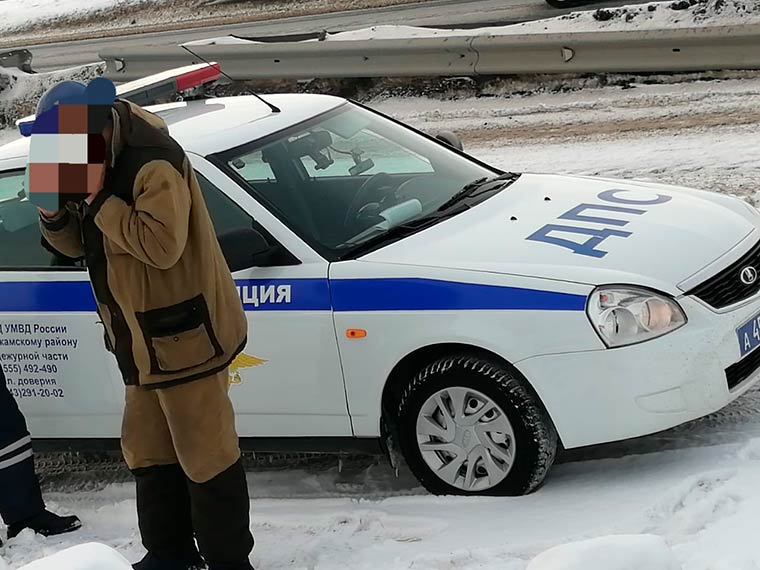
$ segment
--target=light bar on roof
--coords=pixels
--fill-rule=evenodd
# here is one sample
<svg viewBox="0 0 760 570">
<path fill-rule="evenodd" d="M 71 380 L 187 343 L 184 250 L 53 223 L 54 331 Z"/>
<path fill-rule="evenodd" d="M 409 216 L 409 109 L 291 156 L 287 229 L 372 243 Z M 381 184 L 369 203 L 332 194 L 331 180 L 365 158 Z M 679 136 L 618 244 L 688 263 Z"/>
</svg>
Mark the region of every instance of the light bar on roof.
<svg viewBox="0 0 760 570">
<path fill-rule="evenodd" d="M 219 64 L 211 63 L 184 67 L 121 85 L 121 89 L 117 89 L 117 98 L 128 100 L 139 105 L 149 105 L 157 99 L 169 96 L 218 80 L 221 75 Z"/>
<path fill-rule="evenodd" d="M 216 63 L 202 63 L 174 69 L 116 86 L 116 94 L 118 98 L 130 101 L 141 106 L 149 105 L 160 98 L 165 98 L 190 89 L 218 80 L 221 75 L 220 65 Z M 27 137 L 32 135 L 35 116 L 33 115 L 15 121 L 23 137 Z"/>
</svg>

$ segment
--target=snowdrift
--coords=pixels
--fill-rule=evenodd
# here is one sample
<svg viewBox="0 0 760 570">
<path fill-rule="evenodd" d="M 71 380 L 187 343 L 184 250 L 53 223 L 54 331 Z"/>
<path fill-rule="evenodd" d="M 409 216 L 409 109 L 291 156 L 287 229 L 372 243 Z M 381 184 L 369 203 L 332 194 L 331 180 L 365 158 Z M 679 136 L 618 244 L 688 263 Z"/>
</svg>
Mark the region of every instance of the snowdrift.
<svg viewBox="0 0 760 570">
<path fill-rule="evenodd" d="M 116 551 L 104 545 L 95 543 L 89 543 L 70 548 L 24 566 L 19 570 L 131 570 L 131 566 L 127 560 Z M 4 563 L 0 560 L 0 570 L 6 570 Z"/>
<path fill-rule="evenodd" d="M 73 80 L 85 83 L 101 75 L 105 69 L 105 64 L 101 62 L 78 67 L 50 72 L 29 74 L 19 70 L 0 67 L 0 128 L 15 128 L 15 120 L 34 113 L 37 101 L 48 88 L 58 82 L 65 80 Z"/>
<path fill-rule="evenodd" d="M 553 548 L 536 557 L 529 565 L 527 570 L 680 570 L 680 567 L 663 539 L 652 535 L 621 535 L 603 537 L 580 542 L 571 543 Z"/>
</svg>

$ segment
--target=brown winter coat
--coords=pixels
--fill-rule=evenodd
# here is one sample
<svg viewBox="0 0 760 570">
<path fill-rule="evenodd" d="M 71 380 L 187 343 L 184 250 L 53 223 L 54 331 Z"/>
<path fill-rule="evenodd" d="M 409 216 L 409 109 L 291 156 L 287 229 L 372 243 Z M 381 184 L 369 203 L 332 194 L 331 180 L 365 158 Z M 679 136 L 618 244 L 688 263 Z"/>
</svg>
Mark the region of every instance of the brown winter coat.
<svg viewBox="0 0 760 570">
<path fill-rule="evenodd" d="M 221 251 L 194 172 L 184 151 L 170 136 L 163 120 L 131 103 L 117 100 L 113 110 L 114 135 L 103 189 L 89 207 L 70 205 L 55 217 L 40 219 L 43 235 L 55 249 L 70 257 L 85 257 L 97 303 L 98 312 L 104 324 L 107 348 L 114 353 L 126 384 L 162 388 L 213 375 L 225 369 L 246 345 L 247 321 L 236 287 Z"/>
</svg>

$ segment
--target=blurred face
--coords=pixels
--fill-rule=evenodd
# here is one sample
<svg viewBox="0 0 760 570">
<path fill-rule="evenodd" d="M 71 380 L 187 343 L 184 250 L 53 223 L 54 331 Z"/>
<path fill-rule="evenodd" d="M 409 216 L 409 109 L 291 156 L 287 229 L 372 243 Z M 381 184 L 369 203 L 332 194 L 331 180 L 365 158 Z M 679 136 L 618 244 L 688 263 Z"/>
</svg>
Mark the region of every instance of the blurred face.
<svg viewBox="0 0 760 570">
<path fill-rule="evenodd" d="M 105 172 L 106 154 L 106 141 L 104 134 L 111 107 L 82 105 L 58 105 L 36 118 L 31 140 L 28 171 L 29 198 L 36 205 L 48 211 L 58 211 L 68 202 L 78 202 L 101 189 Z"/>
<path fill-rule="evenodd" d="M 99 78 L 90 83 L 83 97 L 73 100 L 61 101 L 35 118 L 31 139 L 27 175 L 27 185 L 29 200 L 35 205 L 47 211 L 55 212 L 63 208 L 67 202 L 79 202 L 102 189 L 106 167 L 107 149 L 111 141 L 111 111 L 116 89 L 110 81 Z"/>
</svg>

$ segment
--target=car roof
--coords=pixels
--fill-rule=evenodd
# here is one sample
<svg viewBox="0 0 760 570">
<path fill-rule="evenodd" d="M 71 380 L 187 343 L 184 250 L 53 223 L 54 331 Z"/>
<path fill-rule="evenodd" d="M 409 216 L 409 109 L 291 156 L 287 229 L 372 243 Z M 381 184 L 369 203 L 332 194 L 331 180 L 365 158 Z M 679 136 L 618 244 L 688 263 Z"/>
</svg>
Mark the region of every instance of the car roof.
<svg viewBox="0 0 760 570">
<path fill-rule="evenodd" d="M 280 109 L 281 113 L 274 113 L 270 107 L 253 96 L 243 96 L 208 99 L 149 106 L 144 108 L 162 117 L 166 122 L 172 136 L 185 150 L 204 156 L 232 148 L 277 132 L 347 103 L 345 99 L 324 95 L 300 94 L 265 95 L 266 100 Z M 0 161 L 28 156 L 30 138 L 21 138 L 0 147 Z"/>
</svg>

